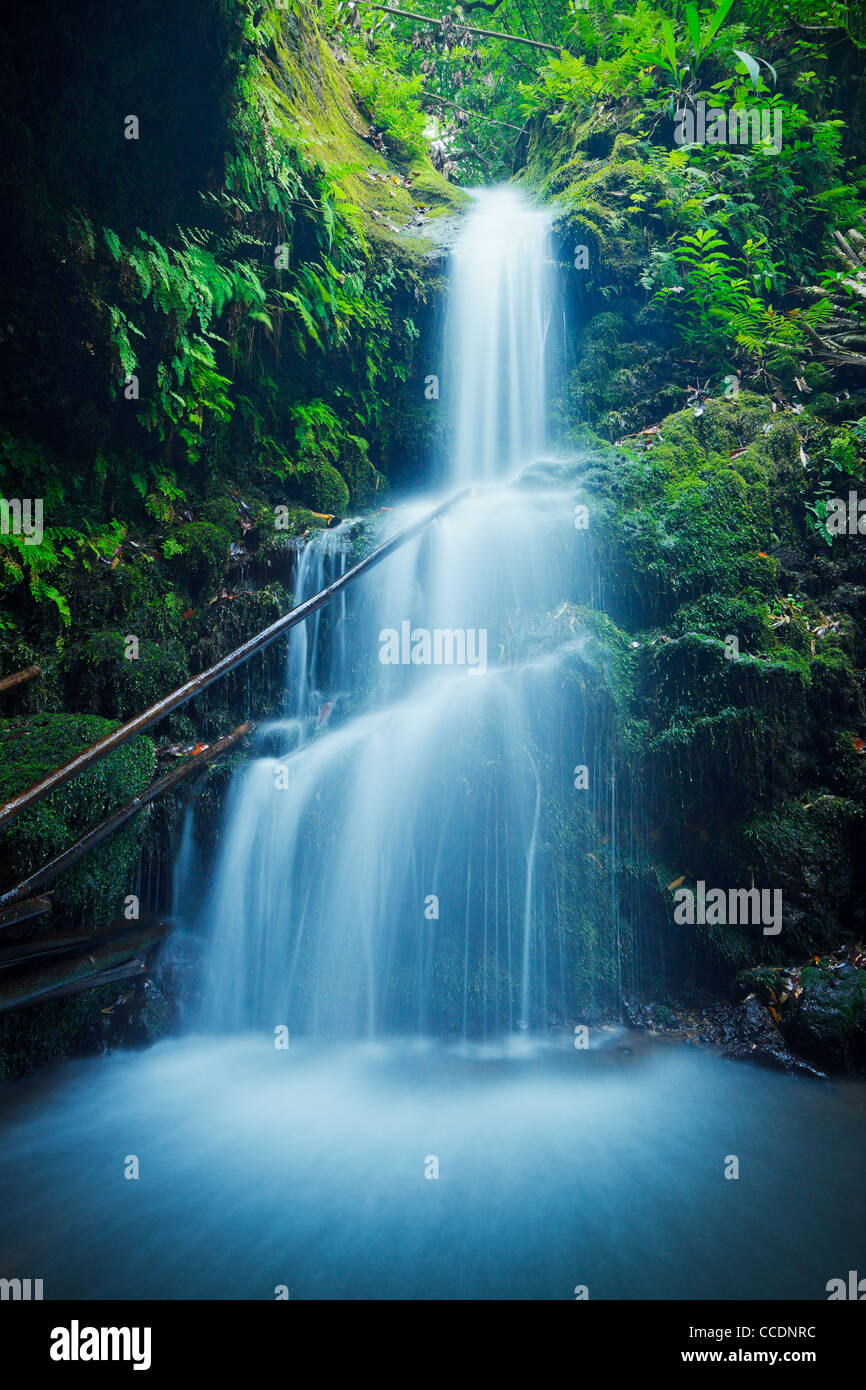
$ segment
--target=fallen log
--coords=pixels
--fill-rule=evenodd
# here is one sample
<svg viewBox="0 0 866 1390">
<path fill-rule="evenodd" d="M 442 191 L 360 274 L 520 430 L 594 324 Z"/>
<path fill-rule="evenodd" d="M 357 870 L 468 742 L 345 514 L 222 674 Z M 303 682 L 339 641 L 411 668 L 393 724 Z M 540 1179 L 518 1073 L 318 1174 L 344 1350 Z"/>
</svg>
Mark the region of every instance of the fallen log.
<svg viewBox="0 0 866 1390">
<path fill-rule="evenodd" d="M 101 972 L 87 978 L 71 982 L 40 996 L 38 1002 L 45 1003 L 107 984 L 148 975 L 148 967 L 145 961 L 136 959 L 127 964 Z"/>
<path fill-rule="evenodd" d="M 473 490 L 467 486 L 422 518 L 395 535 L 349 569 L 329 586 L 303 602 L 209 668 L 75 756 L 0 807 L 0 829 L 11 822 L 14 818 L 127 741 L 157 723 L 222 677 L 280 638 L 293 627 L 320 609 L 354 580 L 450 510 Z"/>
<path fill-rule="evenodd" d="M 68 930 L 64 932 L 44 933 L 9 942 L 0 948 L 0 970 L 13 968 L 56 955 L 92 952 L 96 948 L 119 937 L 139 931 L 163 919 L 149 913 L 142 913 L 138 919 L 114 918 L 96 931 Z"/>
<path fill-rule="evenodd" d="M 248 733 L 253 726 L 248 722 L 237 727 L 234 731 L 158 779 L 136 797 L 88 831 L 64 851 L 17 885 L 0 896 L 0 908 L 17 902 L 55 879 L 147 805 L 165 794 L 180 782 L 215 759 L 223 755 Z"/>
<path fill-rule="evenodd" d="M 51 911 L 52 905 L 50 898 L 46 896 L 42 896 L 20 901 L 0 911 L 0 928 L 8 927 L 26 919 Z"/>
<path fill-rule="evenodd" d="M 8 980 L 0 979 L 0 1013 L 32 1003 L 94 987 L 100 982 L 96 977 L 133 963 L 140 967 L 135 973 L 144 973 L 147 963 L 142 959 L 167 933 L 172 923 L 160 920 L 103 946 L 98 950 L 31 971 Z"/>
<path fill-rule="evenodd" d="M 42 675 L 42 670 L 39 666 L 31 665 L 18 672 L 0 679 L 0 694 L 26 684 Z"/>
</svg>

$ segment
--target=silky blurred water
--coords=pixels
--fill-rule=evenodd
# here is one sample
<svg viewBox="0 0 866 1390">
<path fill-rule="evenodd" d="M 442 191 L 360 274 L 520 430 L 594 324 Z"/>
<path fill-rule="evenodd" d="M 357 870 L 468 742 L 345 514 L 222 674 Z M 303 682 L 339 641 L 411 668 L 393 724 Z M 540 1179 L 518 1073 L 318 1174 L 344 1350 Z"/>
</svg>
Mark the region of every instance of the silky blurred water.
<svg viewBox="0 0 866 1390">
<path fill-rule="evenodd" d="M 532 203 L 512 187 L 479 190 L 452 253 L 445 380 L 455 395 L 454 443 L 448 476 L 452 484 L 485 481 L 504 474 L 543 451 L 547 437 L 547 398 L 551 327 L 555 297 L 555 278 L 550 235 L 551 211 Z"/>
<path fill-rule="evenodd" d="M 293 1299 L 571 1299 L 576 1285 L 588 1285 L 590 1299 L 824 1299 L 827 1280 L 863 1266 L 862 1082 L 824 1084 L 785 1077 L 623 1031 L 595 1031 L 590 1050 L 577 1050 L 569 1034 L 540 1040 L 524 1034 L 498 1046 L 393 1040 L 325 1048 L 295 1041 L 279 1052 L 270 1034 L 163 1042 L 149 1051 L 66 1065 L 41 1080 L 7 1088 L 0 1180 L 6 1199 L 0 1218 L 0 1267 L 4 1274 L 45 1278 L 45 1298 L 271 1299 L 283 1284 Z M 727 1156 L 739 1157 L 739 1180 L 723 1177 Z M 139 1179 L 123 1178 L 128 1155 L 139 1157 Z"/>
</svg>

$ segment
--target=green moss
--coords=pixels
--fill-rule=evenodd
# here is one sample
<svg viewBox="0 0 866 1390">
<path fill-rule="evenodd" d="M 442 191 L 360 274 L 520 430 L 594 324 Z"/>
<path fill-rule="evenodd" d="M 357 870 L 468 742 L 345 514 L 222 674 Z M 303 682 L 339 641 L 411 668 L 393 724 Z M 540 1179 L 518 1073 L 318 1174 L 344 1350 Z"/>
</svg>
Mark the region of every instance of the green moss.
<svg viewBox="0 0 866 1390">
<path fill-rule="evenodd" d="M 336 468 L 325 460 L 319 459 L 302 467 L 296 475 L 295 487 L 302 503 L 315 512 L 343 517 L 347 512 L 349 504 L 349 489 L 345 481 Z"/>
<path fill-rule="evenodd" d="M 226 570 L 229 561 L 231 538 L 227 531 L 207 521 L 197 521 L 178 528 L 170 537 L 180 549 L 170 556 L 170 563 L 179 580 L 188 590 L 193 597 L 198 597 L 204 592 L 216 589 Z"/>
<path fill-rule="evenodd" d="M 388 501 L 390 489 L 387 480 L 373 465 L 369 457 L 366 443 L 358 439 L 350 439 L 340 453 L 340 474 L 347 484 L 351 505 L 356 508 L 385 505 Z"/>
<path fill-rule="evenodd" d="M 804 954 L 835 945 L 854 882 L 855 845 L 862 834 L 864 807 L 818 788 L 799 801 L 758 814 L 742 831 L 742 866 L 752 868 L 756 881 L 782 889 L 784 909 L 782 937 L 786 954 Z"/>
<path fill-rule="evenodd" d="M 109 984 L 62 999 L 50 1001 L 0 1014 L 0 1080 L 10 1080 L 28 1075 L 56 1060 L 73 1054 L 85 1040 L 100 1009 L 109 1007 L 117 1001 L 119 986 Z"/>
<path fill-rule="evenodd" d="M 223 496 L 208 499 L 201 509 L 200 516 L 202 521 L 209 523 L 222 531 L 232 535 L 239 530 L 238 517 L 238 506 L 234 498 Z"/>
<path fill-rule="evenodd" d="M 69 704 L 75 704 L 78 709 L 120 719 L 127 719 L 145 709 L 183 682 L 189 674 L 186 646 L 177 638 L 156 642 L 144 637 L 138 638 L 138 656 L 131 660 L 127 654 L 131 649 L 124 632 L 97 632 L 88 640 L 69 649 L 64 655 L 59 667 Z"/>
<path fill-rule="evenodd" d="M 140 736 L 125 744 L 21 815 L 0 839 L 10 881 L 16 881 L 67 848 L 87 828 L 146 788 L 156 767 L 152 740 Z M 91 715 L 37 714 L 27 719 L 0 719 L 0 800 L 6 801 L 115 728 L 116 722 Z M 129 825 L 111 837 L 58 880 L 53 899 L 55 915 L 66 914 L 94 926 L 121 910 L 123 897 L 131 890 L 132 872 L 138 857 L 145 810 Z"/>
<path fill-rule="evenodd" d="M 675 636 L 691 633 L 701 634 L 723 642 L 732 634 L 738 638 L 741 651 L 750 653 L 767 652 L 775 645 L 775 636 L 769 625 L 766 605 L 754 604 L 741 597 L 709 593 L 684 605 L 673 615 L 666 630 Z"/>
<path fill-rule="evenodd" d="M 835 970 L 805 967 L 800 976 L 803 992 L 784 1016 L 786 1036 L 790 1037 L 797 1047 L 820 1060 L 846 1064 L 855 1052 L 862 1056 L 866 1037 L 866 970 L 844 966 Z"/>
<path fill-rule="evenodd" d="M 401 178 L 395 178 L 386 158 L 369 143 L 370 124 L 355 104 L 348 79 L 321 38 L 302 35 L 300 45 L 288 35 L 275 43 L 276 62 L 264 64 L 258 75 L 268 105 L 271 133 L 289 145 L 295 144 L 299 130 L 306 149 L 337 180 L 344 205 L 351 210 L 365 236 L 393 247 L 397 244 L 406 260 L 421 260 L 428 249 L 423 242 L 401 237 L 401 230 L 415 217 L 415 199 Z M 438 210 L 452 210 L 462 205 L 468 196 L 437 173 L 426 154 L 401 151 L 400 158 L 410 155 L 414 186 L 423 180 L 424 201 Z"/>
</svg>

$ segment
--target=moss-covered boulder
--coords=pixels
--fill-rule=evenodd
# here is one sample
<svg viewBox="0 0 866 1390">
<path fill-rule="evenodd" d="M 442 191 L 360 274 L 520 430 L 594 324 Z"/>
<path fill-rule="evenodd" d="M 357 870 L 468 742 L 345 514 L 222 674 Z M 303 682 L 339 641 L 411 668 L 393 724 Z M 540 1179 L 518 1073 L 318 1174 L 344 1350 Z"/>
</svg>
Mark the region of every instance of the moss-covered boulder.
<svg viewBox="0 0 866 1390">
<path fill-rule="evenodd" d="M 390 491 L 388 482 L 384 475 L 375 468 L 369 457 L 367 443 L 354 437 L 349 440 L 340 457 L 340 473 L 348 487 L 350 504 L 356 508 L 364 508 L 387 503 Z"/>
<path fill-rule="evenodd" d="M 236 499 L 229 496 L 222 495 L 215 497 L 209 498 L 200 509 L 200 520 L 206 522 L 231 535 L 239 531 L 239 522 L 238 505 Z"/>
<path fill-rule="evenodd" d="M 802 991 L 796 1001 L 782 1012 L 783 1030 L 787 1040 L 795 1049 L 820 1063 L 838 1068 L 861 1062 L 866 1056 L 866 971 L 843 963 L 832 969 L 820 963 L 803 969 L 800 975 Z"/>
<path fill-rule="evenodd" d="M 9 887 L 63 851 L 88 828 L 141 792 L 150 783 L 155 767 L 154 745 L 150 739 L 140 736 L 122 746 L 21 815 L 0 837 L 5 883 Z M 91 715 L 44 714 L 22 719 L 0 719 L 0 800 L 6 801 L 114 729 L 117 722 Z M 139 852 L 145 810 L 57 880 L 53 898 L 55 919 L 58 915 L 84 925 L 96 925 L 117 914 L 127 893 L 134 891 L 133 875 Z"/>
<path fill-rule="evenodd" d="M 344 516 L 349 508 L 349 489 L 344 479 L 334 466 L 326 460 L 318 458 L 314 460 L 306 460 L 298 467 L 294 482 L 294 489 L 301 503 L 313 511 L 329 515 Z"/>
</svg>

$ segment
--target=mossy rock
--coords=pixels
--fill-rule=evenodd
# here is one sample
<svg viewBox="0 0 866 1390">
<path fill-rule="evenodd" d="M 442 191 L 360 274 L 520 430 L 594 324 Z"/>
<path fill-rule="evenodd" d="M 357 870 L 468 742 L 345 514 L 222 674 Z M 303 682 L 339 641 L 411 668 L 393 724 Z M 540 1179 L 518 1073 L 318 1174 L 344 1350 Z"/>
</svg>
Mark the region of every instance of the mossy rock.
<svg viewBox="0 0 866 1390">
<path fill-rule="evenodd" d="M 139 793 L 150 783 L 155 767 L 155 750 L 151 740 L 141 735 L 120 747 L 19 816 L 11 827 L 0 835 L 0 848 L 10 884 L 35 870 L 65 849 L 89 827 Z M 27 719 L 0 719 L 0 800 L 5 801 L 32 784 L 117 727 L 116 722 L 93 715 L 39 713 Z M 138 857 L 145 810 L 57 880 L 54 896 L 54 918 L 63 913 L 87 925 L 96 925 L 116 914 L 133 886 L 133 872 Z"/>
<path fill-rule="evenodd" d="M 847 1066 L 866 1055 L 866 971 L 846 964 L 830 971 L 815 967 L 805 967 L 801 973 L 802 994 L 783 1011 L 783 1030 L 790 1045 L 811 1058 L 828 1065 Z"/>
<path fill-rule="evenodd" d="M 361 440 L 352 440 L 340 454 L 340 474 L 348 486 L 349 500 L 354 508 L 367 508 L 388 503 L 390 489 L 387 479 L 374 466 L 368 456 L 366 443 Z"/>
<path fill-rule="evenodd" d="M 349 505 L 349 489 L 344 479 L 333 465 L 324 460 L 318 460 L 300 466 L 296 475 L 296 490 L 300 501 L 314 512 L 341 517 L 347 513 Z"/>
<path fill-rule="evenodd" d="M 207 501 L 200 510 L 200 520 L 214 526 L 231 535 L 239 530 L 238 506 L 236 500 L 230 497 L 215 497 Z"/>
<path fill-rule="evenodd" d="M 724 642 L 691 632 L 677 639 L 654 643 L 642 649 L 640 689 L 652 702 L 654 713 L 668 719 L 676 711 L 710 714 L 726 706 L 755 708 L 762 713 L 774 709 L 804 709 L 803 693 L 809 684 L 809 664 L 794 652 L 776 650 L 771 658 L 761 658 L 745 654 L 729 658 Z"/>
<path fill-rule="evenodd" d="M 328 525 L 328 514 L 312 512 L 308 507 L 297 504 L 280 504 L 270 518 L 269 524 L 261 526 L 258 533 L 258 542 L 257 553 L 264 555 L 273 550 L 281 550 L 310 531 L 326 529 Z"/>
<path fill-rule="evenodd" d="M 783 944 L 788 955 L 830 949 L 842 934 L 849 921 L 850 900 L 854 886 L 858 844 L 862 837 L 863 807 L 817 788 L 804 799 L 758 815 L 738 832 L 742 869 L 754 871 L 755 880 L 783 891 L 783 931 L 777 944 Z"/>
<path fill-rule="evenodd" d="M 68 703 L 107 717 L 125 719 L 145 709 L 173 689 L 182 684 L 189 674 L 186 648 L 179 639 L 155 642 L 143 637 L 138 638 L 138 655 L 131 659 L 127 655 L 131 648 L 126 633 L 116 632 L 97 632 L 87 641 L 72 648 L 62 658 L 60 669 Z"/>
<path fill-rule="evenodd" d="M 0 1081 L 15 1079 L 31 1074 L 51 1062 L 74 1055 L 79 1049 L 100 1009 L 114 1005 L 118 995 L 118 984 L 108 984 L 62 999 L 45 1001 L 0 1015 Z"/>
<path fill-rule="evenodd" d="M 700 634 L 723 642 L 730 636 L 736 636 L 741 651 L 750 653 L 767 652 L 775 646 L 775 637 L 769 625 L 767 605 L 754 604 L 740 597 L 710 593 L 683 605 L 673 616 L 668 628 L 670 635 Z"/>
<path fill-rule="evenodd" d="M 228 531 L 207 521 L 198 521 L 187 524 L 173 532 L 171 538 L 180 549 L 169 560 L 172 570 L 195 597 L 215 589 L 226 572 L 230 559 L 231 536 Z"/>
</svg>

